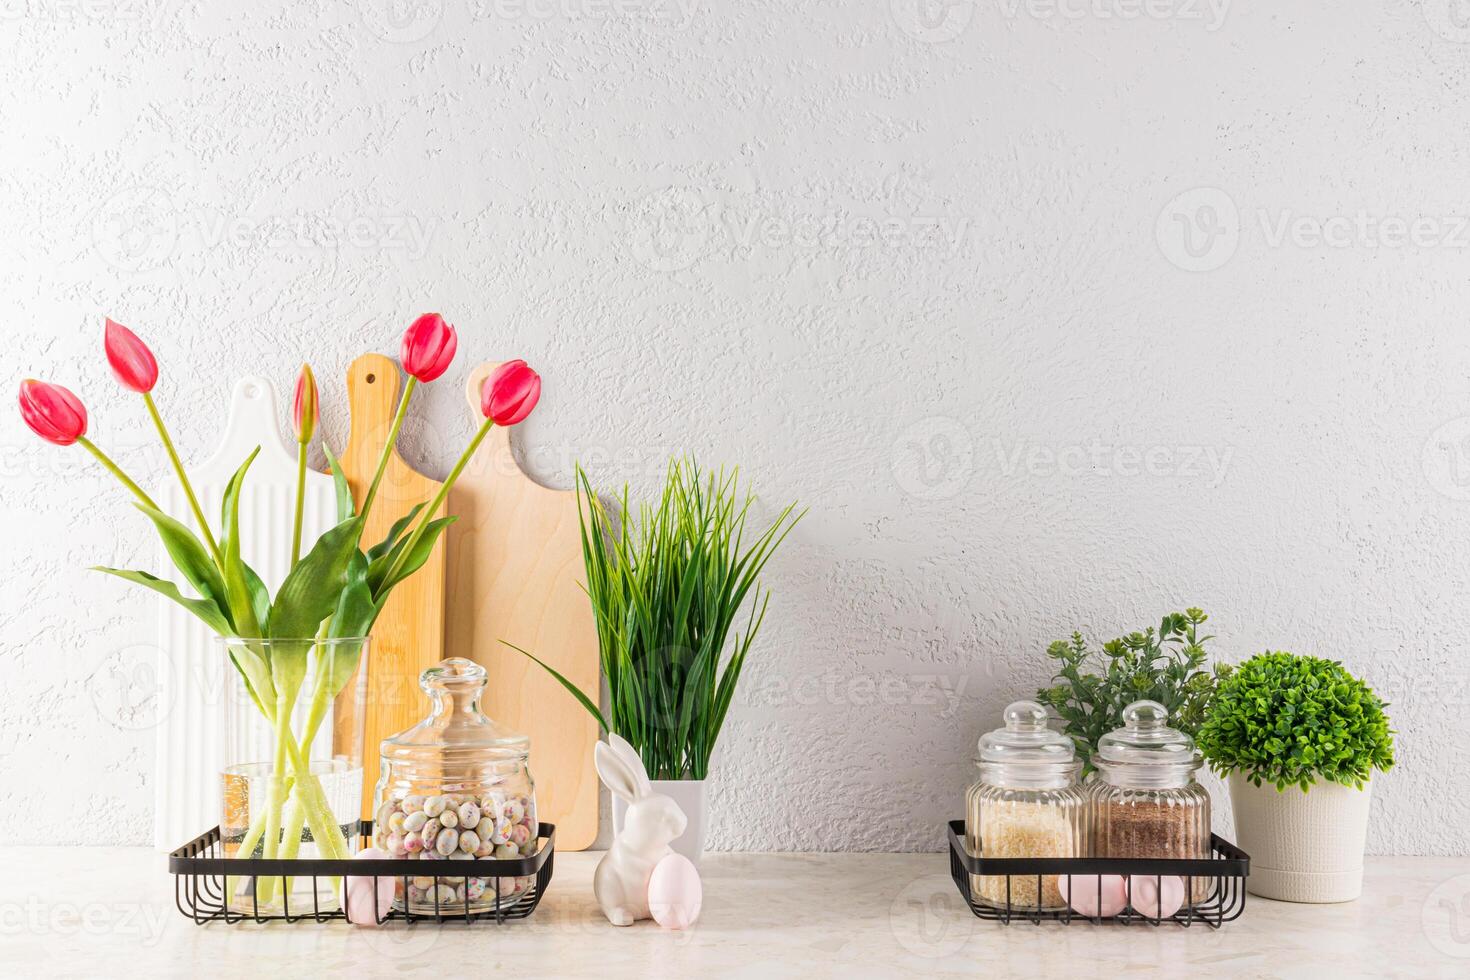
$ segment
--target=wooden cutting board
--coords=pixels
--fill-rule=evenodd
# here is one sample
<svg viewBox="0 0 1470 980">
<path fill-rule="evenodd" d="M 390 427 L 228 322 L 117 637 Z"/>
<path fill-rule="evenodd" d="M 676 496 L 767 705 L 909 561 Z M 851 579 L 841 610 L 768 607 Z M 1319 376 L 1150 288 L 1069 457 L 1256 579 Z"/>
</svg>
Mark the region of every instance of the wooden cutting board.
<svg viewBox="0 0 1470 980">
<path fill-rule="evenodd" d="M 428 714 L 429 703 L 417 683 L 421 672 L 444 659 L 446 547 L 442 540 L 426 566 L 396 588 L 373 630 L 370 654 L 361 669 L 367 669 L 366 732 L 364 752 L 364 815 L 368 814 L 379 774 L 379 751 L 382 740 L 414 725 Z M 360 507 L 369 488 L 381 453 L 390 432 L 402 387 L 398 365 L 386 356 L 371 354 L 355 359 L 348 372 L 348 392 L 351 415 L 350 437 L 340 462 Z M 363 536 L 365 549 L 382 540 L 395 522 L 419 504 L 429 504 L 442 485 L 412 470 L 394 450 Z M 338 738 L 353 719 L 345 698 L 337 706 Z M 447 507 L 434 516 L 443 516 Z"/>
<path fill-rule="evenodd" d="M 499 722 L 530 737 L 532 775 L 537 779 L 537 802 L 541 820 L 557 824 L 557 848 L 583 851 L 595 844 L 598 832 L 599 788 L 592 755 L 600 731 L 585 709 L 538 665 L 501 643 L 502 639 L 536 654 L 596 700 L 601 688 L 596 628 L 585 583 L 576 492 L 544 488 L 524 473 L 511 452 L 510 429 L 495 427 L 453 490 L 451 504 L 460 519 L 449 531 L 451 556 L 447 643 L 450 655 L 475 660 L 490 673 L 486 711 Z M 466 388 L 472 420 L 481 425 L 480 387 L 497 362 L 483 364 L 472 373 Z"/>
<path fill-rule="evenodd" d="M 161 703 L 168 708 L 158 724 L 155 769 L 155 845 L 168 851 L 220 822 L 221 765 L 224 759 L 225 714 L 221 701 L 232 671 L 218 641 L 200 621 L 171 601 L 160 599 L 159 631 Z M 274 593 L 290 570 L 290 536 L 296 484 L 296 448 L 282 437 L 275 389 L 264 377 L 245 377 L 234 388 L 228 420 L 215 453 L 201 465 L 189 467 L 190 479 L 216 535 L 223 496 L 228 481 L 253 450 L 261 449 L 248 475 L 240 503 L 243 556 Z M 335 523 L 335 494 L 330 477 L 309 472 L 303 522 L 304 540 L 310 543 Z M 262 762 L 271 759 L 271 728 L 247 710 L 236 715 L 235 745 L 256 741 Z M 159 473 L 169 479 L 157 492 L 161 506 L 198 533 L 187 502 L 172 473 Z M 181 578 L 160 546 L 159 559 L 145 569 L 177 581 Z M 186 407 L 164 405 L 178 413 Z"/>
</svg>

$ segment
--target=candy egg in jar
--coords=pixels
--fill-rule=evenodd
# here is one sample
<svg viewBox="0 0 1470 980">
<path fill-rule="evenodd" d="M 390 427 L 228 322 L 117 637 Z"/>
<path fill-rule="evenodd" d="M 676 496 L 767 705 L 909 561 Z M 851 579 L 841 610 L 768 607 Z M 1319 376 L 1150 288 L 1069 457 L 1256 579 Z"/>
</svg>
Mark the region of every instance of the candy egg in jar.
<svg viewBox="0 0 1470 980">
<path fill-rule="evenodd" d="M 484 669 L 472 661 L 457 658 L 444 661 L 421 674 L 420 685 L 432 701 L 432 711 L 421 723 L 382 742 L 380 779 L 376 792 L 373 844 L 396 858 L 423 861 L 423 871 L 398 888 L 394 906 L 414 914 L 449 915 L 503 910 L 528 898 L 535 881 L 530 876 L 500 878 L 466 875 L 453 862 L 530 857 L 540 845 L 533 781 L 528 767 L 529 739 L 498 724 L 483 713 L 481 703 L 489 679 Z"/>
</svg>

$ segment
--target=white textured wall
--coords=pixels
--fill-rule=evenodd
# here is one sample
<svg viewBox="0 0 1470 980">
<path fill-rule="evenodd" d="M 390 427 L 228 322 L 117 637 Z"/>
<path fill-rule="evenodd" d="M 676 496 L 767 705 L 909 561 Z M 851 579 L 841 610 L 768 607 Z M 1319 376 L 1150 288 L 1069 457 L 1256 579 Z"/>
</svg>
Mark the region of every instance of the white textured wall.
<svg viewBox="0 0 1470 980">
<path fill-rule="evenodd" d="M 142 469 L 151 460 L 141 410 L 107 379 L 98 348 L 104 312 L 152 337 L 168 372 L 160 397 L 190 455 L 208 451 L 233 377 L 258 368 L 287 384 L 304 358 L 333 383 L 326 432 L 344 438 L 341 377 L 352 356 L 393 344 L 412 314 L 439 308 L 461 327 L 466 360 L 522 354 L 546 375 L 545 403 L 523 433 L 536 474 L 564 486 L 578 457 L 605 483 L 650 487 L 670 450 L 741 464 L 771 505 L 799 497 L 813 512 L 772 568 L 773 609 L 720 755 L 712 843 L 726 849 L 927 849 L 959 807 L 975 736 L 1048 674 L 1041 650 L 1076 626 L 1108 636 L 1192 603 L 1211 611 L 1220 653 L 1235 659 L 1268 646 L 1344 658 L 1394 703 L 1401 767 L 1380 782 L 1370 846 L 1376 851 L 1470 851 L 1470 665 L 1464 639 L 1470 572 L 1470 20 L 1453 0 L 1384 0 L 1348 5 L 1286 0 L 935 1 L 525 0 L 205 4 L 183 0 L 0 0 L 0 254 L 7 385 L 34 373 L 77 385 L 94 411 L 96 436 Z M 0 822 L 12 843 L 53 839 L 45 812 L 89 812 L 92 841 L 147 840 L 152 752 L 145 662 L 153 604 L 80 569 L 92 563 L 150 564 L 152 541 L 83 457 L 43 447 L 3 412 L 5 583 L 0 600 Z M 457 379 L 432 388 L 405 447 L 411 461 L 441 476 L 467 433 Z"/>
</svg>

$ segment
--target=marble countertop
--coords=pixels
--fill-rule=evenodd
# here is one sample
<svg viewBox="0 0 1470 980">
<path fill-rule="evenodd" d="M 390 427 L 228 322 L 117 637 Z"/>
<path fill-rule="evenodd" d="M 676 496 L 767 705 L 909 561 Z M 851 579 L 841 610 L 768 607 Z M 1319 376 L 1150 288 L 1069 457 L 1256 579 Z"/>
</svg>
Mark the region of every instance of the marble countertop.
<svg viewBox="0 0 1470 980">
<path fill-rule="evenodd" d="M 976 920 L 961 904 L 942 855 L 722 854 L 705 859 L 705 915 L 689 933 L 666 932 L 649 922 L 621 930 L 605 923 L 589 888 L 596 854 L 558 854 L 553 884 L 533 919 L 504 925 L 394 925 L 373 931 L 332 924 L 197 926 L 178 913 L 165 857 L 142 848 L 64 849 L 0 848 L 9 894 L 0 898 L 0 962 L 8 976 L 200 976 L 209 977 L 351 976 L 639 977 L 994 976 L 1009 977 L 1128 976 L 1359 976 L 1470 977 L 1470 858 L 1370 858 L 1364 898 L 1337 906 L 1288 905 L 1250 897 L 1243 918 L 1217 931 L 1199 927 L 999 924 Z"/>
</svg>

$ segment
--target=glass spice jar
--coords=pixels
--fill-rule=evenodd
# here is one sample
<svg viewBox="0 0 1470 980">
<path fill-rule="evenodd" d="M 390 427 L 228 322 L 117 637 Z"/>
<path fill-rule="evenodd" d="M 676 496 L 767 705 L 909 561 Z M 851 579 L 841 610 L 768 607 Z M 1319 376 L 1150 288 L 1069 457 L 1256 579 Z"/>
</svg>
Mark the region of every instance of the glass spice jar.
<svg viewBox="0 0 1470 980">
<path fill-rule="evenodd" d="M 421 674 L 420 685 L 434 702 L 430 716 L 412 728 L 384 740 L 381 747 L 381 777 L 376 789 L 374 844 L 394 857 L 424 861 L 424 874 L 396 882 L 395 908 L 419 914 L 482 912 L 506 908 L 528 897 L 534 877 L 490 878 L 455 876 L 447 866 L 457 861 L 518 858 L 534 854 L 540 842 L 533 781 L 528 766 L 529 738 L 501 727 L 481 711 L 481 702 L 488 678 L 484 669 L 470 660 L 448 659 Z"/>
<path fill-rule="evenodd" d="M 1099 775 L 1091 786 L 1093 852 L 1095 857 L 1182 859 L 1207 859 L 1210 855 L 1211 829 L 1211 798 L 1195 777 L 1203 759 L 1189 735 L 1168 727 L 1168 709 L 1154 701 L 1140 701 L 1129 705 L 1123 712 L 1124 727 L 1101 737 L 1094 760 Z M 1194 879 L 1189 899 L 1199 903 L 1210 893 L 1210 880 Z"/>
<path fill-rule="evenodd" d="M 972 856 L 990 858 L 1083 857 L 1087 839 L 1087 798 L 1077 781 L 1080 767 L 1072 741 L 1048 728 L 1046 710 L 1033 701 L 1011 703 L 1004 713 L 1005 727 L 980 737 L 976 762 L 980 776 L 967 793 L 966 820 L 967 845 Z M 1066 908 L 1056 876 L 971 876 L 972 893 L 978 901 L 991 906 L 1016 910 L 1053 910 Z"/>
</svg>

